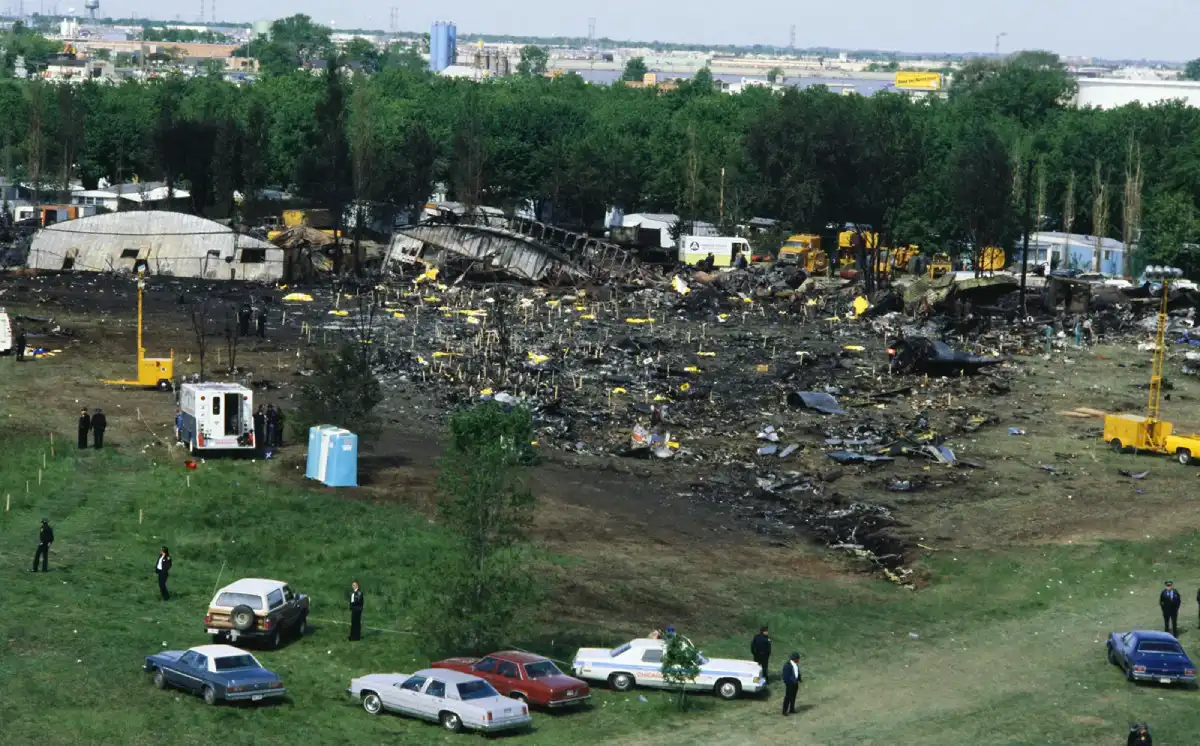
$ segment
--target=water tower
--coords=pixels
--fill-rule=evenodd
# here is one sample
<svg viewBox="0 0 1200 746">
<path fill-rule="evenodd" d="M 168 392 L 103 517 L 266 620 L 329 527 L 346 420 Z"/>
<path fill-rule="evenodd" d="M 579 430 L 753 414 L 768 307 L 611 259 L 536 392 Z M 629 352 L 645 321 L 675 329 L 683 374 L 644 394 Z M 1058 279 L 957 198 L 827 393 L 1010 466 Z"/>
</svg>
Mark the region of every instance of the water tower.
<svg viewBox="0 0 1200 746">
<path fill-rule="evenodd" d="M 100 5 L 99 0 L 85 0 L 84 6 L 88 11 L 92 20 L 95 20 L 97 11 Z"/>
</svg>

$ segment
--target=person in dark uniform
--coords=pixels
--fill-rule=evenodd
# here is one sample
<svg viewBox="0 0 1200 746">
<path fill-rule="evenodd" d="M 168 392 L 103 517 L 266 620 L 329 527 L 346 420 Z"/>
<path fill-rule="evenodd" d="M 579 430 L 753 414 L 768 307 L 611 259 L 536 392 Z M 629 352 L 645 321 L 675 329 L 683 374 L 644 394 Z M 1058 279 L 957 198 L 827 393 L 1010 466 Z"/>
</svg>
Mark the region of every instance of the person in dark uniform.
<svg viewBox="0 0 1200 746">
<path fill-rule="evenodd" d="M 91 419 L 91 424 L 93 436 L 94 448 L 100 450 L 103 446 L 104 433 L 107 426 L 106 418 L 101 409 L 96 408 Z"/>
<path fill-rule="evenodd" d="M 256 449 L 260 454 L 264 452 L 267 445 L 265 441 L 266 426 L 263 406 L 259 405 L 253 415 L 255 443 Z"/>
<path fill-rule="evenodd" d="M 769 637 L 767 626 L 762 626 L 758 634 L 752 639 L 750 648 L 753 660 L 760 666 L 764 683 L 768 680 L 769 662 L 771 651 L 771 641 Z"/>
<path fill-rule="evenodd" d="M 364 602 L 363 595 L 358 583 L 356 581 L 352 583 L 352 591 L 350 595 L 349 603 L 351 612 L 351 625 L 349 637 L 349 641 L 359 641 L 361 638 L 361 619 Z"/>
<path fill-rule="evenodd" d="M 252 310 L 249 303 L 244 303 L 239 310 L 237 315 L 239 336 L 244 337 L 249 336 L 250 325 L 252 314 Z"/>
<path fill-rule="evenodd" d="M 24 360 L 26 345 L 27 341 L 25 332 L 22 330 L 18 332 L 15 340 L 16 360 L 19 362 Z"/>
<path fill-rule="evenodd" d="M 706 255 L 706 257 L 697 263 L 697 269 L 704 272 L 712 272 L 715 266 L 715 257 L 711 252 Z"/>
<path fill-rule="evenodd" d="M 793 652 L 789 660 L 784 666 L 782 672 L 782 679 L 785 686 L 785 695 L 783 700 L 782 713 L 785 717 L 794 713 L 799 683 L 803 680 L 799 664 L 800 656 L 798 652 Z"/>
<path fill-rule="evenodd" d="M 278 415 L 277 411 L 273 405 L 268 405 L 265 416 L 266 432 L 266 446 L 270 448 L 274 448 L 277 434 L 278 420 Z"/>
<path fill-rule="evenodd" d="M 258 338 L 265 339 L 267 316 L 267 310 L 265 306 L 261 306 L 256 315 L 256 333 Z"/>
<path fill-rule="evenodd" d="M 1181 605 L 1181 598 L 1179 593 L 1174 589 L 1172 581 L 1168 580 L 1165 584 L 1165 588 L 1160 594 L 1160 607 L 1162 611 L 1164 622 L 1164 631 L 1171 633 L 1177 637 L 1178 633 L 1177 622 L 1178 612 Z"/>
<path fill-rule="evenodd" d="M 178 443 L 183 443 L 182 437 L 183 417 L 182 410 L 177 407 L 175 415 L 174 426 L 175 441 Z"/>
<path fill-rule="evenodd" d="M 280 448 L 283 446 L 284 434 L 284 422 L 285 418 L 284 411 L 281 407 L 276 410 L 276 418 L 275 439 L 273 443 L 272 442 L 273 447 Z"/>
<path fill-rule="evenodd" d="M 169 600 L 169 594 L 167 586 L 168 575 L 172 565 L 172 561 L 169 552 L 168 547 L 162 545 L 160 556 L 157 561 L 155 570 L 158 578 L 158 583 L 161 596 L 163 601 Z"/>
<path fill-rule="evenodd" d="M 47 519 L 42 519 L 39 535 L 39 544 L 37 548 L 33 562 L 33 566 L 31 571 L 36 572 L 39 558 L 41 559 L 42 565 L 42 572 L 48 572 L 48 554 L 50 546 L 54 540 L 54 533 Z"/>
<path fill-rule="evenodd" d="M 1127 746 L 1152 746 L 1153 742 L 1148 730 L 1148 725 L 1144 724 L 1136 724 L 1131 726 L 1127 742 Z"/>
<path fill-rule="evenodd" d="M 86 408 L 82 408 L 78 420 L 78 438 L 77 445 L 79 449 L 87 449 L 88 445 L 88 437 L 92 424 L 91 419 Z"/>
</svg>

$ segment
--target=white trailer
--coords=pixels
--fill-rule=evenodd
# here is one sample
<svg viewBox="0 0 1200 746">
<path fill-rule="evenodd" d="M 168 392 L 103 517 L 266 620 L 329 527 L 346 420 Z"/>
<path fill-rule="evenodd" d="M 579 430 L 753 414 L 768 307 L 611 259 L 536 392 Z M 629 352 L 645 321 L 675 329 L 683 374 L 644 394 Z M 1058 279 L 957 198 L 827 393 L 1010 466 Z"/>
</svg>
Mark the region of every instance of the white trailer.
<svg viewBox="0 0 1200 746">
<path fill-rule="evenodd" d="M 683 264 L 694 265 L 705 259 L 710 252 L 714 258 L 714 267 L 729 267 L 733 262 L 734 253 L 742 253 L 748 264 L 751 258 L 751 246 L 746 239 L 738 237 L 703 236 L 682 236 L 679 241 L 678 248 L 678 261 Z"/>
<path fill-rule="evenodd" d="M 253 415 L 253 391 L 243 386 L 230 383 L 207 382 L 181 384 L 179 391 L 179 404 L 181 417 L 180 438 L 193 455 L 207 451 L 252 451 L 256 448 Z"/>
<path fill-rule="evenodd" d="M 0 307 L 0 354 L 6 354 L 14 350 L 15 342 L 11 317 L 4 307 Z"/>
</svg>

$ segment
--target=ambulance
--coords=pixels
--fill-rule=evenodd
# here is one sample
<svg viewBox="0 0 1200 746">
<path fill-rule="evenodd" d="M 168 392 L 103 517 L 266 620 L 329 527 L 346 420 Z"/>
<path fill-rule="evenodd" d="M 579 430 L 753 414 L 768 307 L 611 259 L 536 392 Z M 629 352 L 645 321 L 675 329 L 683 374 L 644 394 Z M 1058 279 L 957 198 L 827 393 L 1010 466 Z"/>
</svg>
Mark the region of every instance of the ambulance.
<svg viewBox="0 0 1200 746">
<path fill-rule="evenodd" d="M 193 455 L 208 451 L 235 451 L 252 452 L 255 448 L 253 412 L 253 392 L 244 386 L 230 383 L 206 382 L 181 384 L 179 391 L 179 405 L 181 416 L 180 439 L 187 446 Z"/>
</svg>

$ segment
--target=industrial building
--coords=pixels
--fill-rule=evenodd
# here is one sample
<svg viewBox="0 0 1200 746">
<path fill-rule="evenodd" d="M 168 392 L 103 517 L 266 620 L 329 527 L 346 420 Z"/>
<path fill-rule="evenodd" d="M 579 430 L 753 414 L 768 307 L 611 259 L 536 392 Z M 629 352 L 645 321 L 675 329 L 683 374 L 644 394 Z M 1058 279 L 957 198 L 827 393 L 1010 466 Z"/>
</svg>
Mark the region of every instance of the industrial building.
<svg viewBox="0 0 1200 746">
<path fill-rule="evenodd" d="M 1125 275 L 1125 245 L 1120 241 L 1109 238 L 1099 239 L 1095 236 L 1057 232 L 1038 232 L 1030 235 L 1029 264 L 1051 266 L 1061 269 L 1075 269 L 1087 272 L 1095 271 L 1095 253 L 1098 246 L 1102 253 L 1099 271 L 1118 277 Z M 1052 261 L 1057 256 L 1057 262 Z"/>
<path fill-rule="evenodd" d="M 1190 108 L 1200 106 L 1200 82 L 1171 80 L 1104 78 L 1079 78 L 1075 104 L 1080 107 L 1093 107 L 1101 109 L 1112 109 L 1135 103 L 1148 106 L 1179 99 Z"/>
<path fill-rule="evenodd" d="M 456 26 L 453 22 L 445 21 L 437 21 L 432 24 L 430 34 L 430 70 L 437 72 L 455 64 L 457 57 Z"/>
<path fill-rule="evenodd" d="M 140 211 L 104 214 L 73 220 L 43 228 L 34 235 L 26 264 L 32 269 L 108 272 L 132 272 L 141 264 L 149 274 L 183 277 L 273 282 L 283 278 L 285 269 L 285 251 L 269 243 L 236 233 L 224 225 L 188 214 L 160 211 Z"/>
</svg>

